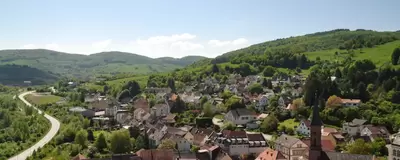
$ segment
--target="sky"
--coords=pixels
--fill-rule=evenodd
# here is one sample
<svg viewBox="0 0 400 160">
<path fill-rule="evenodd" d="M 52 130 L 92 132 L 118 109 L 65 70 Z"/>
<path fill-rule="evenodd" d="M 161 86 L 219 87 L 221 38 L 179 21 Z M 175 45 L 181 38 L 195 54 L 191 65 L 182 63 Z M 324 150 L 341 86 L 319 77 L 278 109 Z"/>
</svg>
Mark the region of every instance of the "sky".
<svg viewBox="0 0 400 160">
<path fill-rule="evenodd" d="M 189 55 L 199 55 L 209 57 L 215 57 L 224 53 L 265 41 L 340 28 L 357 29 L 369 29 L 381 31 L 393 31 L 400 30 L 399 11 L 400 0 L 259 0 L 105 0 L 0 0 L 0 49 L 32 49 L 41 48 L 77 54 L 91 54 L 104 51 L 118 51 L 129 52 L 154 58 L 167 56 L 178 58 Z"/>
</svg>

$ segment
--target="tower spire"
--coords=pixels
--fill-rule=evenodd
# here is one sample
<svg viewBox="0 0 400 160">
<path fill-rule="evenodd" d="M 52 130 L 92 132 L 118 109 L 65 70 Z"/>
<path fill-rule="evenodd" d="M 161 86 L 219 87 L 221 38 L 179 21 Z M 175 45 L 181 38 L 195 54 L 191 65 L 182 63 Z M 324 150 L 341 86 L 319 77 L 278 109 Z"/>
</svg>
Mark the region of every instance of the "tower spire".
<svg viewBox="0 0 400 160">
<path fill-rule="evenodd" d="M 318 89 L 315 93 L 315 100 L 313 108 L 313 111 L 311 123 L 312 126 L 322 126 L 322 122 L 319 114 L 319 109 L 318 102 L 319 98 L 318 93 Z"/>
</svg>

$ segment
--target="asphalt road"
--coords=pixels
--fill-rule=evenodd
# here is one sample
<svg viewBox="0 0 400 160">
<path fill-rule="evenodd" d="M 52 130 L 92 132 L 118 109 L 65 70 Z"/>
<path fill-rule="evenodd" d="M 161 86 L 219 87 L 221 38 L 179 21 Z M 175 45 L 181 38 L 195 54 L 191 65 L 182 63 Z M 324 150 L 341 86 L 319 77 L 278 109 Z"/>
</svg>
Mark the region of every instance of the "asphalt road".
<svg viewBox="0 0 400 160">
<path fill-rule="evenodd" d="M 49 131 L 42 139 L 32 146 L 24 151 L 8 159 L 11 160 L 24 160 L 28 158 L 33 152 L 35 150 L 42 147 L 46 144 L 56 135 L 60 128 L 60 123 L 58 120 L 47 114 L 44 114 L 45 118 L 49 120 L 51 123 L 51 128 Z M 17 97 L 27 105 L 34 108 L 35 109 L 41 114 L 43 112 L 37 108 L 33 106 L 27 101 L 24 99 L 24 95 L 25 96 L 34 92 L 35 91 L 31 91 L 27 92 L 24 92 Z"/>
</svg>

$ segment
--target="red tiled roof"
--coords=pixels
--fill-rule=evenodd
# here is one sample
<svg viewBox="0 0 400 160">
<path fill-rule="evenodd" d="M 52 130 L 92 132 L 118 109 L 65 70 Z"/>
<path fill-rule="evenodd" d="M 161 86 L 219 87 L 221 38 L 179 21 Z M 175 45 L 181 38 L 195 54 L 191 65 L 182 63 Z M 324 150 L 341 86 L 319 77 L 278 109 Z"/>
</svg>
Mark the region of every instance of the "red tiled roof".
<svg viewBox="0 0 400 160">
<path fill-rule="evenodd" d="M 274 150 L 270 148 L 267 148 L 266 150 L 261 153 L 260 153 L 256 159 L 257 160 L 270 160 L 285 159 L 285 158 L 281 152 Z"/>
<path fill-rule="evenodd" d="M 151 160 L 155 159 L 160 160 L 173 160 L 174 156 L 174 154 L 172 150 L 164 149 L 152 149 L 146 150 L 142 149 L 136 152 L 136 154 L 144 160 Z"/>
<path fill-rule="evenodd" d="M 335 147 L 333 143 L 329 140 L 321 140 L 321 144 L 323 151 L 335 151 Z M 309 139 L 307 140 L 301 140 L 308 146 L 310 146 L 310 141 Z"/>
<path fill-rule="evenodd" d="M 302 122 L 307 126 L 305 127 L 310 127 L 311 123 L 311 121 L 309 120 L 302 120 Z"/>
</svg>

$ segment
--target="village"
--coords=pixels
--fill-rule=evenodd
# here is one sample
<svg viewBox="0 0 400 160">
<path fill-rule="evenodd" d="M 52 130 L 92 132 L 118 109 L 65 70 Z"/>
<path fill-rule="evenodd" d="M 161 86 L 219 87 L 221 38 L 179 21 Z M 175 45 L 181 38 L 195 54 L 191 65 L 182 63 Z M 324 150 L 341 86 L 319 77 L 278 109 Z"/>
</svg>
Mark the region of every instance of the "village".
<svg viewBox="0 0 400 160">
<path fill-rule="evenodd" d="M 209 160 L 220 159 L 224 160 L 239 159 L 274 160 L 299 160 L 308 158 L 309 150 L 313 149 L 312 138 L 320 139 L 320 148 L 330 156 L 336 156 L 349 159 L 375 159 L 374 155 L 364 155 L 341 153 L 341 147 L 354 143 L 358 139 L 362 139 L 366 142 L 372 142 L 383 138 L 389 150 L 389 156 L 400 156 L 400 140 L 390 141 L 397 135 L 391 135 L 385 126 L 375 126 L 362 119 L 354 119 L 339 126 L 325 125 L 313 126 L 311 118 L 315 115 L 302 119 L 293 118 L 278 122 L 274 129 L 280 128 L 273 134 L 266 133 L 262 127 L 268 126 L 270 121 L 266 121 L 271 114 L 271 105 L 277 105 L 278 112 L 291 112 L 300 106 L 294 102 L 303 96 L 302 86 L 304 85 L 305 78 L 299 75 L 289 76 L 278 76 L 267 80 L 257 75 L 243 77 L 238 74 L 231 74 L 227 80 L 223 83 L 213 78 L 205 78 L 201 83 L 186 87 L 182 90 L 174 93 L 170 88 L 157 88 L 151 87 L 145 88 L 140 96 L 123 98 L 118 101 L 103 94 L 97 93 L 90 93 L 84 98 L 89 108 L 75 107 L 68 109 L 72 113 L 78 113 L 94 122 L 99 130 L 113 130 L 122 128 L 136 130 L 143 136 L 148 137 L 149 149 L 141 149 L 135 154 L 144 160 L 157 159 L 163 160 L 176 159 L 192 159 Z M 346 99 L 346 97 L 339 97 L 335 99 L 340 107 L 358 107 L 362 102 L 358 99 Z M 174 149 L 155 149 L 165 141 L 171 142 L 175 142 Z M 242 106 L 234 104 L 229 108 L 224 108 L 219 105 L 233 99 L 237 99 Z M 145 95 L 153 95 L 154 100 L 150 101 Z M 286 125 L 288 121 L 292 121 L 290 125 Z M 255 89 L 254 85 L 262 89 Z M 333 82 L 335 77 L 330 77 Z M 319 131 L 315 132 L 315 126 Z M 79 154 L 76 158 L 82 157 Z M 230 98 L 226 98 L 228 93 Z"/>
</svg>

